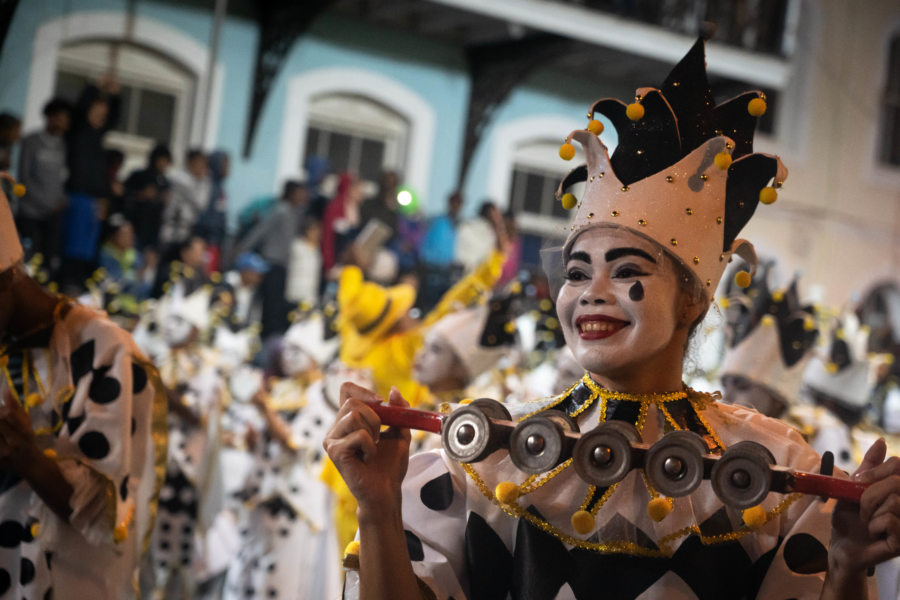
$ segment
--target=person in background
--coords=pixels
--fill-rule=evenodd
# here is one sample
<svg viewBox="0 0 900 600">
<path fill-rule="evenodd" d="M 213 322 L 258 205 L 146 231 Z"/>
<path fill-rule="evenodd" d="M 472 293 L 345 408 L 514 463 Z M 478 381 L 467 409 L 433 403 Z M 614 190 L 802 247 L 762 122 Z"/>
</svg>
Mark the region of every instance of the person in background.
<svg viewBox="0 0 900 600">
<path fill-rule="evenodd" d="M 347 248 L 357 232 L 362 223 L 360 205 L 362 198 L 362 191 L 360 183 L 355 176 L 349 173 L 345 173 L 340 176 L 336 194 L 327 207 L 323 218 L 321 239 L 322 245 L 322 265 L 324 273 L 327 279 L 331 271 L 338 263 L 341 256 Z"/>
<path fill-rule="evenodd" d="M 72 105 L 63 99 L 51 99 L 44 107 L 45 127 L 26 136 L 22 141 L 19 165 L 19 182 L 26 186 L 26 194 L 20 202 L 17 226 L 24 244 L 32 253 L 41 253 L 48 269 L 52 274 L 59 266 L 59 245 L 61 218 L 66 205 L 65 183 L 66 173 L 66 151 L 64 137 L 71 123 Z"/>
<path fill-rule="evenodd" d="M 208 267 L 211 271 L 219 270 L 223 244 L 225 243 L 227 231 L 227 210 L 228 202 L 225 187 L 225 180 L 229 177 L 231 164 L 230 155 L 222 150 L 217 150 L 208 156 L 208 165 L 210 188 L 209 201 L 198 222 L 197 232 L 204 237 L 209 248 L 210 256 Z"/>
<path fill-rule="evenodd" d="M 134 227 L 120 214 L 114 214 L 108 220 L 109 234 L 99 253 L 99 264 L 106 272 L 107 278 L 117 285 L 120 293 L 130 296 L 139 301 L 149 297 L 156 265 L 152 262 L 157 256 L 150 251 L 144 255 L 136 248 Z"/>
<path fill-rule="evenodd" d="M 315 156 L 309 156 L 306 160 L 305 166 L 307 187 L 310 199 L 307 207 L 306 216 L 320 222 L 323 220 L 325 211 L 330 200 L 320 189 L 323 181 L 330 172 L 330 166 L 327 158 Z"/>
<path fill-rule="evenodd" d="M 211 186 L 210 182 L 207 157 L 199 148 L 193 148 L 188 151 L 186 158 L 186 170 L 173 172 L 170 178 L 172 186 L 172 195 L 162 215 L 162 227 L 160 233 L 160 242 L 164 248 L 181 243 L 189 237 L 209 203 Z"/>
<path fill-rule="evenodd" d="M 318 301 L 322 262 L 321 249 L 321 223 L 307 216 L 300 225 L 299 234 L 292 243 L 287 277 L 286 298 L 291 304 L 298 304 L 307 303 L 312 306 L 316 305 Z"/>
<path fill-rule="evenodd" d="M 381 176 L 377 193 L 363 202 L 360 209 L 360 213 L 363 224 L 373 219 L 377 219 L 389 227 L 392 233 L 387 243 L 389 247 L 397 235 L 399 223 L 399 207 L 397 199 L 397 191 L 399 180 L 397 173 L 392 171 L 383 171 Z"/>
<path fill-rule="evenodd" d="M 242 328 L 261 322 L 263 311 L 261 294 L 264 278 L 269 269 L 269 263 L 258 254 L 251 252 L 245 252 L 239 256 L 235 262 L 235 269 L 225 274 L 225 281 L 231 289 L 234 305 L 232 313 L 234 326 Z"/>
<path fill-rule="evenodd" d="M 419 295 L 419 305 L 424 311 L 433 306 L 450 287 L 456 275 L 455 263 L 456 241 L 459 222 L 459 214 L 463 204 L 463 196 L 458 190 L 448 197 L 447 213 L 433 218 L 430 223 L 422 241 L 420 252 L 423 273 L 422 288 Z"/>
<path fill-rule="evenodd" d="M 107 179 L 109 187 L 109 196 L 107 204 L 107 213 L 111 215 L 118 213 L 124 214 L 125 206 L 125 189 L 124 184 L 121 178 L 121 171 L 125 161 L 125 156 L 122 151 L 114 148 L 105 150 L 105 160 Z"/>
<path fill-rule="evenodd" d="M 9 113 L 0 113 L 0 170 L 9 170 L 11 165 L 12 150 L 16 142 L 18 142 L 21 136 L 21 120 L 17 117 Z"/>
<path fill-rule="evenodd" d="M 457 230 L 456 261 L 463 265 L 464 269 L 468 272 L 475 268 L 488 256 L 495 245 L 495 235 L 492 223 L 501 218 L 498 209 L 492 201 L 484 201 L 480 208 L 478 216 L 462 223 Z"/>
<path fill-rule="evenodd" d="M 66 186 L 69 196 L 69 201 L 65 219 L 63 282 L 68 287 L 80 287 L 94 267 L 100 233 L 100 226 L 111 192 L 103 145 L 104 135 L 116 126 L 120 113 L 120 84 L 113 75 L 105 75 L 96 84 L 88 84 L 82 92 L 73 111 L 72 125 L 67 134 L 67 162 L 69 171 Z"/>
<path fill-rule="evenodd" d="M 518 231 L 515 214 L 512 210 L 508 210 L 503 217 L 504 223 L 509 241 L 509 248 L 507 254 L 507 259 L 504 265 L 499 285 L 503 286 L 514 280 L 518 274 L 522 258 L 522 243 Z"/>
<path fill-rule="evenodd" d="M 280 201 L 263 220 L 258 223 L 238 244 L 236 250 L 241 253 L 258 249 L 260 254 L 270 265 L 263 282 L 263 297 L 262 338 L 283 332 L 288 326 L 287 318 L 288 308 L 285 299 L 286 278 L 292 243 L 298 231 L 308 199 L 306 187 L 301 181 L 287 181 L 284 186 Z"/>
<path fill-rule="evenodd" d="M 164 212 L 171 198 L 171 183 L 166 174 L 172 163 L 171 152 L 166 144 L 157 144 L 149 154 L 147 168 L 133 172 L 125 182 L 127 207 L 126 214 L 135 225 L 136 242 L 139 248 L 158 251 L 160 231 Z"/>
</svg>

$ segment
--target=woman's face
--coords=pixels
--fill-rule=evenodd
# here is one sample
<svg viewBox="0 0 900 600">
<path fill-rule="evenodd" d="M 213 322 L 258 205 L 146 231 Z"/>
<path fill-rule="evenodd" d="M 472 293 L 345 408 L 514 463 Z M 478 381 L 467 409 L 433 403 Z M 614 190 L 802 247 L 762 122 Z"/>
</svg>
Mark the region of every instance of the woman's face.
<svg viewBox="0 0 900 600">
<path fill-rule="evenodd" d="M 681 295 L 674 263 L 654 243 L 624 229 L 605 227 L 594 227 L 579 235 L 572 246 L 565 263 L 565 281 L 557 297 L 557 310 L 566 341 L 579 364 L 589 372 L 613 379 L 631 377 L 641 369 L 652 369 L 654 364 L 668 364 L 672 359 L 682 361 L 686 335 L 675 336 L 681 321 L 678 308 Z"/>
<path fill-rule="evenodd" d="M 430 387 L 434 391 L 440 391 L 462 387 L 468 378 L 465 373 L 465 368 L 449 343 L 439 333 L 432 331 L 426 336 L 425 344 L 420 351 L 416 354 L 413 367 L 413 375 L 418 382 Z"/>
<path fill-rule="evenodd" d="M 316 367 L 316 363 L 310 355 L 298 344 L 292 341 L 288 341 L 283 344 L 281 355 L 281 367 L 286 376 L 292 377 L 300 375 Z"/>
</svg>

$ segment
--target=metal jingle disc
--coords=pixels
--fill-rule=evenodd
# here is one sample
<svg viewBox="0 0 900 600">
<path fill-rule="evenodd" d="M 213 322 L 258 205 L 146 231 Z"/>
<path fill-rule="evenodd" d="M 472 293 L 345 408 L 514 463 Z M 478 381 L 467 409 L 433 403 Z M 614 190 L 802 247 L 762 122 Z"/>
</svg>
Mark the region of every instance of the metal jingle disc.
<svg viewBox="0 0 900 600">
<path fill-rule="evenodd" d="M 610 428 L 614 429 L 625 436 L 627 440 L 633 443 L 642 443 L 642 437 L 640 433 L 634 425 L 628 422 L 619 420 L 610 420 L 602 423 L 599 427 Z"/>
<path fill-rule="evenodd" d="M 763 445 L 753 441 L 746 440 L 744 441 L 738 442 L 728 448 L 728 452 L 732 454 L 745 453 L 751 453 L 754 455 L 759 457 L 769 465 L 775 465 L 776 461 L 774 455 Z"/>
<path fill-rule="evenodd" d="M 441 435 L 443 448 L 453 460 L 464 463 L 469 463 L 481 461 L 493 452 L 498 444 L 492 438 L 496 437 L 489 419 L 480 409 L 469 406 L 465 406 L 456 410 L 448 416 L 441 430 Z"/>
<path fill-rule="evenodd" d="M 750 508 L 761 503 L 769 493 L 772 475 L 767 460 L 758 454 L 741 449 L 736 447 L 727 449 L 713 467 L 710 478 L 713 489 L 718 498 L 726 505 L 738 509 Z"/>
<path fill-rule="evenodd" d="M 511 416 L 506 406 L 500 402 L 491 398 L 478 398 L 469 403 L 467 406 L 477 408 L 489 418 L 508 421 L 512 420 Z"/>
<path fill-rule="evenodd" d="M 538 474 L 548 471 L 563 461 L 563 430 L 554 420 L 541 416 L 534 416 L 518 424 L 510 436 L 509 445 L 510 458 L 518 469 L 529 474 Z"/>
<path fill-rule="evenodd" d="M 645 471 L 652 486 L 663 495 L 671 497 L 680 497 L 688 495 L 698 488 L 703 479 L 704 471 L 702 455 L 706 450 L 706 446 L 701 437 L 692 431 L 674 431 L 667 434 L 653 445 L 648 451 L 645 460 Z"/>
<path fill-rule="evenodd" d="M 585 482 L 601 487 L 608 487 L 624 479 L 632 468 L 632 455 L 630 441 L 617 427 L 613 427 L 608 423 L 603 423 L 596 428 L 582 435 L 574 446 L 572 454 L 574 470 Z"/>
<path fill-rule="evenodd" d="M 539 415 L 550 419 L 557 423 L 565 432 L 579 433 L 580 431 L 579 427 L 575 419 L 571 417 L 566 413 L 560 410 L 550 409 L 540 413 Z"/>
</svg>

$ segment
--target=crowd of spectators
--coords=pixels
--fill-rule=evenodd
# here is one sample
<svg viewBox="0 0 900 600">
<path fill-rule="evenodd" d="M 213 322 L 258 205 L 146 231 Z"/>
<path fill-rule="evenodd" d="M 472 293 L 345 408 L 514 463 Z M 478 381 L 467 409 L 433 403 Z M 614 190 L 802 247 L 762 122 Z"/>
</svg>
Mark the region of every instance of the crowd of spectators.
<svg viewBox="0 0 900 600">
<path fill-rule="evenodd" d="M 484 202 L 474 219 L 462 219 L 463 197 L 458 191 L 450 194 L 445 213 L 426 220 L 413 203 L 399 201 L 400 178 L 394 171 L 384 171 L 375 186 L 359 180 L 354 173 L 333 173 L 324 157 L 309 157 L 304 165 L 306 179 L 287 181 L 279 198 L 240 203 L 245 206 L 231 231 L 226 218 L 231 202 L 227 194 L 230 160 L 228 152 L 190 148 L 184 157 L 174 157 L 164 140 L 150 150 L 145 167 L 123 175 L 124 153 L 107 145 L 106 134 L 116 127 L 120 113 L 120 85 L 108 75 L 85 88 L 75 104 L 54 98 L 43 107 L 44 127 L 20 138 L 20 121 L 12 115 L 0 115 L 0 169 L 13 167 L 14 147 L 19 143 L 18 178 L 27 190 L 13 208 L 28 258 L 40 253 L 43 270 L 69 295 L 78 295 L 99 266 L 115 282 L 117 290 L 140 300 L 161 295 L 174 275 L 191 289 L 214 281 L 230 287 L 241 322 L 261 322 L 263 337 L 285 331 L 289 312 L 299 304 L 315 305 L 333 291 L 337 274 L 345 263 L 361 266 L 369 278 L 384 284 L 410 280 L 419 287 L 419 308 L 426 311 L 465 271 L 475 268 L 493 249 L 496 225 L 503 222 L 492 202 Z M 506 268 L 513 274 L 519 260 L 514 251 Z M 515 233 L 511 217 L 506 224 L 509 233 Z"/>
</svg>

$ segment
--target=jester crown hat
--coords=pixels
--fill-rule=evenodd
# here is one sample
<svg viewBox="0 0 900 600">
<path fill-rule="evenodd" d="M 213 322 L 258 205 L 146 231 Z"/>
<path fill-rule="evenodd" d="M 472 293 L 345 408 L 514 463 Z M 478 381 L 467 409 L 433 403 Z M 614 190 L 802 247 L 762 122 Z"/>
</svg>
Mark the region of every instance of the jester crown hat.
<svg viewBox="0 0 900 600">
<path fill-rule="evenodd" d="M 590 108 L 588 129 L 572 131 L 559 151 L 562 158 L 569 159 L 575 154 L 569 142 L 575 138 L 584 148 L 587 163 L 571 170 L 561 183 L 556 194 L 566 208 L 576 209 L 567 244 L 571 244 L 580 230 L 599 224 L 624 226 L 651 239 L 667 249 L 697 276 L 711 298 L 732 254 L 739 254 L 755 269 L 756 258 L 751 243 L 736 237 L 755 212 L 758 202 L 772 203 L 788 172 L 777 157 L 753 152 L 753 136 L 757 118 L 766 112 L 763 93 L 749 91 L 715 107 L 705 70 L 704 40 L 700 38 L 671 72 L 660 88 L 638 88 L 635 103 L 628 106 L 616 99 L 600 99 Z M 604 125 L 594 117 L 599 113 L 611 121 L 618 135 L 618 144 L 611 157 L 598 136 Z M 566 192 L 570 186 L 585 181 L 583 197 L 578 199 Z M 741 283 L 750 283 L 747 272 L 738 275 Z"/>
<path fill-rule="evenodd" d="M 749 287 L 741 292 L 729 286 L 728 300 L 725 304 L 728 318 L 728 345 L 721 370 L 722 376 L 733 375 L 741 376 L 767 388 L 781 397 L 789 405 L 798 395 L 802 386 L 804 368 L 819 335 L 811 306 L 804 306 L 800 303 L 796 278 L 786 290 L 769 291 L 768 276 L 772 264 L 762 266 L 762 276 L 757 276 Z"/>
</svg>

